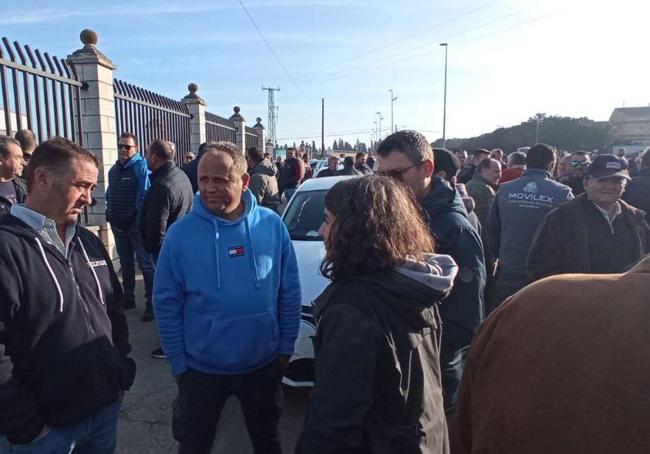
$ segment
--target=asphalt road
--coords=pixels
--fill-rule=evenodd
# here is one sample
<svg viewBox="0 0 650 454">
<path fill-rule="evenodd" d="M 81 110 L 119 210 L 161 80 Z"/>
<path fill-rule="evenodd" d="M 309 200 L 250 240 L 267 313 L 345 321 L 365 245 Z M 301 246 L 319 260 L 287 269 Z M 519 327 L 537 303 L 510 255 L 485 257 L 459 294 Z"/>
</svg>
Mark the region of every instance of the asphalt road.
<svg viewBox="0 0 650 454">
<path fill-rule="evenodd" d="M 134 385 L 125 396 L 118 426 L 118 441 L 117 454 L 152 454 L 175 453 L 178 447 L 171 434 L 171 406 L 176 393 L 176 386 L 165 360 L 153 359 L 150 355 L 151 351 L 159 346 L 155 322 L 143 323 L 140 319 L 143 309 L 143 283 L 138 279 L 137 292 L 138 307 L 127 312 L 133 352 L 132 356 L 137 361 L 138 369 Z M 218 427 L 213 453 L 228 454 L 248 454 L 253 452 L 238 402 L 234 399 L 230 399 L 223 412 Z M 279 427 L 285 454 L 292 452 L 303 424 L 309 391 L 302 389 L 293 389 L 284 387 L 283 414 Z"/>
</svg>

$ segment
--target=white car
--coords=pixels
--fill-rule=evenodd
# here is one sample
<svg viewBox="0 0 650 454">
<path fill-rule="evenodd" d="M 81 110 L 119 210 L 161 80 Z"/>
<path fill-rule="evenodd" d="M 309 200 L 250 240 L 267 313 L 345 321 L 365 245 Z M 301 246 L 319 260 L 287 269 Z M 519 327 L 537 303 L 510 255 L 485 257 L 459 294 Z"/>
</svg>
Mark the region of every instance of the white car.
<svg viewBox="0 0 650 454">
<path fill-rule="evenodd" d="M 329 285 L 329 280 L 322 276 L 319 270 L 321 262 L 325 255 L 325 249 L 323 241 L 318 232 L 324 216 L 324 201 L 327 191 L 338 182 L 352 177 L 348 176 L 326 177 L 307 180 L 298 188 L 289 202 L 282 217 L 291 237 L 298 263 L 302 295 L 302 305 L 301 318 L 298 336 L 295 345 L 295 351 L 286 370 L 283 382 L 289 386 L 298 387 L 313 386 L 314 368 L 314 348 L 312 339 L 315 334 L 316 327 L 312 313 L 314 300 Z"/>
</svg>

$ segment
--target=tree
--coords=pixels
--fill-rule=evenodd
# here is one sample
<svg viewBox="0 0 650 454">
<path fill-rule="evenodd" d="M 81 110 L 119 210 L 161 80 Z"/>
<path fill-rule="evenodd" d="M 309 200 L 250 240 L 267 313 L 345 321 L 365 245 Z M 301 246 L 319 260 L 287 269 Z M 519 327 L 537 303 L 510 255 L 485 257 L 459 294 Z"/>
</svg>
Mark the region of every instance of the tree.
<svg viewBox="0 0 650 454">
<path fill-rule="evenodd" d="M 475 137 L 463 139 L 454 138 L 446 141 L 446 146 L 451 149 L 460 148 L 469 150 L 479 148 L 500 148 L 507 153 L 515 151 L 518 147 L 530 146 L 534 144 L 537 134 L 538 118 L 542 121 L 539 125 L 539 141 L 568 151 L 587 150 L 606 148 L 611 142 L 613 137 L 611 126 L 608 122 L 597 122 L 584 117 L 578 118 L 555 116 L 547 116 L 541 112 L 521 124 L 505 128 L 498 128 L 492 132 Z M 432 144 L 436 147 L 443 146 L 440 138 Z"/>
</svg>

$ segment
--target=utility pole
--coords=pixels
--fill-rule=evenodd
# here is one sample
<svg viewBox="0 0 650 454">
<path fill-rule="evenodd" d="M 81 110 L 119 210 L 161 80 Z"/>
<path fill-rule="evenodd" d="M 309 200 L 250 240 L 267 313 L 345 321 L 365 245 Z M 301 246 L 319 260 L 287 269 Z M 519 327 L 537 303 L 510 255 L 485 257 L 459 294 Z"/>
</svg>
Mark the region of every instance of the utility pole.
<svg viewBox="0 0 650 454">
<path fill-rule="evenodd" d="M 389 89 L 391 90 L 387 90 L 390 92 L 391 104 L 391 134 L 395 132 L 394 125 L 394 112 L 393 108 L 394 100 L 395 102 L 398 98 L 399 97 L 394 97 L 393 90 L 394 89 Z"/>
<path fill-rule="evenodd" d="M 378 135 L 377 121 L 373 121 L 373 131 L 374 141 L 376 144 Z"/>
<path fill-rule="evenodd" d="M 324 110 L 325 112 L 324 105 L 324 98 L 322 98 L 322 106 L 321 127 L 321 144 L 322 142 L 321 151 L 321 158 L 324 158 L 325 154 L 325 150 L 324 131 Z"/>
<path fill-rule="evenodd" d="M 381 121 L 385 118 L 381 116 L 381 112 L 376 112 L 376 113 L 378 116 L 378 141 L 381 141 L 382 137 L 381 136 L 382 130 L 381 125 Z"/>
<path fill-rule="evenodd" d="M 446 106 L 447 100 L 446 102 L 447 96 L 447 61 L 448 43 L 443 43 L 439 44 L 445 48 L 445 59 L 444 82 L 444 91 L 443 114 L 443 145 L 442 143 L 443 148 L 446 148 Z"/>
<path fill-rule="evenodd" d="M 277 91 L 281 91 L 279 87 L 274 88 L 270 87 L 266 87 L 262 86 L 262 91 L 268 91 L 268 119 L 267 123 L 268 129 L 268 141 L 272 142 L 275 148 L 277 145 L 277 141 L 276 130 L 278 114 L 278 107 L 276 107 L 274 97 L 274 93 Z"/>
</svg>

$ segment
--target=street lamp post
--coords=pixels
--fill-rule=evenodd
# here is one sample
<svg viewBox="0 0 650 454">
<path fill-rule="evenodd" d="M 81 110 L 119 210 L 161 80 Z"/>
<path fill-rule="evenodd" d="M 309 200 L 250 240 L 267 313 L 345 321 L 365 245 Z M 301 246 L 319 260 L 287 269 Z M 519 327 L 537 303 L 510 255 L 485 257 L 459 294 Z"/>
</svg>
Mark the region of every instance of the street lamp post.
<svg viewBox="0 0 650 454">
<path fill-rule="evenodd" d="M 395 132 L 394 125 L 394 112 L 393 107 L 394 109 L 394 103 L 398 98 L 399 97 L 394 97 L 393 90 L 394 89 L 389 89 L 391 90 L 387 90 L 390 92 L 391 104 L 391 134 Z"/>
<path fill-rule="evenodd" d="M 373 121 L 373 126 L 374 124 L 373 131 L 374 138 L 375 144 L 377 141 L 378 134 L 377 121 Z"/>
<path fill-rule="evenodd" d="M 446 148 L 446 110 L 447 88 L 447 59 L 448 43 L 443 43 L 439 44 L 445 48 L 445 59 L 444 82 L 444 90 L 443 113 L 443 145 L 442 143 L 443 148 Z"/>
<path fill-rule="evenodd" d="M 382 131 L 381 125 L 381 121 L 385 118 L 381 116 L 381 112 L 376 112 L 376 113 L 378 116 L 378 141 L 381 141 L 382 137 L 381 135 Z"/>
</svg>

